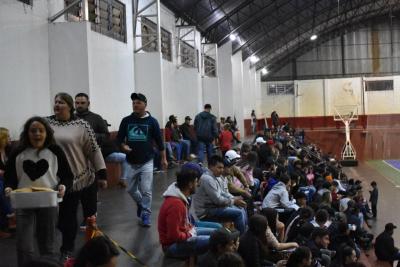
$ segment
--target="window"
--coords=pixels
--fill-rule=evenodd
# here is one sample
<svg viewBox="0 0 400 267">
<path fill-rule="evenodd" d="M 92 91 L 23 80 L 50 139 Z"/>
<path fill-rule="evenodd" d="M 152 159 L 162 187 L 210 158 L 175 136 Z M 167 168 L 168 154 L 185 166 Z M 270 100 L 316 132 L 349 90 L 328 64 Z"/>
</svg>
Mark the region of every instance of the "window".
<svg viewBox="0 0 400 267">
<path fill-rule="evenodd" d="M 91 23 L 91 29 L 107 36 L 126 43 L 126 22 L 125 11 L 126 13 L 125 5 L 119 1 L 115 0 L 88 0 L 89 17 L 88 19 Z M 72 21 L 78 21 L 82 19 L 82 12 L 81 8 L 82 4 L 80 3 L 73 8 L 69 11 L 67 16 L 67 20 Z M 65 0 L 65 5 L 68 6 L 75 0 Z"/>
<path fill-rule="evenodd" d="M 209 56 L 205 55 L 203 55 L 204 57 L 204 70 L 205 76 L 212 77 L 216 77 L 216 60 L 213 58 Z"/>
<path fill-rule="evenodd" d="M 198 66 L 198 50 L 196 49 L 191 45 L 184 41 L 181 41 L 180 52 L 181 61 L 181 65 L 186 67 L 193 68 L 197 68 Z"/>
<path fill-rule="evenodd" d="M 141 28 L 142 42 L 143 50 L 147 52 L 153 52 L 157 51 L 156 27 L 156 24 L 150 20 L 142 16 L 141 21 Z M 161 27 L 161 49 L 162 55 L 164 60 L 172 61 L 171 40 L 171 33 Z M 151 36 L 145 36 L 149 34 Z"/>
<path fill-rule="evenodd" d="M 377 80 L 373 81 L 365 81 L 365 91 L 380 91 L 393 90 L 393 80 Z"/>
<path fill-rule="evenodd" d="M 81 10 L 81 2 L 70 9 L 66 15 L 66 19 L 69 21 L 77 21 L 81 20 L 82 11 Z M 66 7 L 73 3 L 74 0 L 65 0 L 65 7 Z"/>
<path fill-rule="evenodd" d="M 294 83 L 268 83 L 267 86 L 267 94 L 270 95 L 294 95 Z"/>
<path fill-rule="evenodd" d="M 33 0 L 16 0 L 19 1 L 25 4 L 29 5 L 33 5 Z"/>
</svg>

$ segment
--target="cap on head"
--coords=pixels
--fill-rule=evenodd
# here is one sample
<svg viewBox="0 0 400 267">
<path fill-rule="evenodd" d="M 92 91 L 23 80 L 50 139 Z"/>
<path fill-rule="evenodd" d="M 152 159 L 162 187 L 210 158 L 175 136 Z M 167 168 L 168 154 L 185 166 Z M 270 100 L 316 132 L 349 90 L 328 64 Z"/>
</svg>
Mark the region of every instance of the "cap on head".
<svg viewBox="0 0 400 267">
<path fill-rule="evenodd" d="M 177 122 L 177 117 L 174 115 L 170 115 L 169 117 L 169 121 L 172 122 Z"/>
<path fill-rule="evenodd" d="M 260 137 L 256 138 L 255 144 L 265 144 L 266 142 L 263 137 Z"/>
<path fill-rule="evenodd" d="M 147 100 L 146 96 L 140 93 L 132 93 L 131 96 L 131 100 L 133 101 L 135 100 L 139 100 L 147 104 Z"/>
<path fill-rule="evenodd" d="M 188 169 L 193 170 L 197 172 L 198 172 L 199 177 L 203 174 L 203 170 L 201 166 L 197 163 L 191 162 L 189 162 L 182 165 L 181 170 Z"/>
<path fill-rule="evenodd" d="M 385 231 L 391 231 L 397 228 L 397 226 L 396 226 L 392 223 L 387 223 L 385 226 Z"/>
<path fill-rule="evenodd" d="M 185 119 L 186 120 L 192 120 L 190 116 L 186 116 Z"/>
<path fill-rule="evenodd" d="M 228 167 L 232 166 L 240 159 L 240 155 L 234 150 L 228 150 L 225 154 L 224 161 L 224 165 Z"/>
</svg>

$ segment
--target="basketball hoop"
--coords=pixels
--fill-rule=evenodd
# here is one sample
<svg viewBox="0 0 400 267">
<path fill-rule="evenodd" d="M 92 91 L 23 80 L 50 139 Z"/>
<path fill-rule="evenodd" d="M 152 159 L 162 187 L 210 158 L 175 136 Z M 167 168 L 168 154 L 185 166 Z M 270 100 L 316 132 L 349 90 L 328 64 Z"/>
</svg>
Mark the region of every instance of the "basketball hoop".
<svg viewBox="0 0 400 267">
<path fill-rule="evenodd" d="M 341 106 L 334 106 L 334 121 L 342 121 L 345 126 L 345 131 L 346 137 L 345 144 L 343 147 L 341 155 L 342 161 L 342 165 L 347 166 L 356 166 L 357 164 L 356 156 L 356 152 L 350 140 L 350 123 L 353 121 L 358 120 L 358 105 L 343 105 Z"/>
</svg>

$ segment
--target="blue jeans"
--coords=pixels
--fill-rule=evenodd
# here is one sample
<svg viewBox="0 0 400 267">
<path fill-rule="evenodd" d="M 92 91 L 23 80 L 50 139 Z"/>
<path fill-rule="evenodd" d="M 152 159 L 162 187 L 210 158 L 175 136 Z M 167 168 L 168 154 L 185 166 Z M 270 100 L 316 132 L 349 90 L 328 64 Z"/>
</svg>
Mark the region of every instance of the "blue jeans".
<svg viewBox="0 0 400 267">
<path fill-rule="evenodd" d="M 174 257 L 188 257 L 192 255 L 197 255 L 205 253 L 208 249 L 209 243 L 209 238 L 211 233 L 217 229 L 213 228 L 196 228 L 197 236 L 191 237 L 184 241 L 175 243 L 166 248 L 165 253 L 167 256 Z"/>
<path fill-rule="evenodd" d="M 181 160 L 182 149 L 182 145 L 180 143 L 174 142 L 166 142 L 166 148 L 168 151 L 171 157 L 174 155 L 173 152 L 173 150 L 176 150 L 176 158 L 177 160 Z"/>
<path fill-rule="evenodd" d="M 142 207 L 144 212 L 151 213 L 152 196 L 153 178 L 153 159 L 143 164 L 128 164 L 129 170 L 128 168 L 127 176 L 128 182 L 127 191 L 136 203 Z"/>
<path fill-rule="evenodd" d="M 208 160 L 213 154 L 213 145 L 211 142 L 207 142 L 199 141 L 198 146 L 198 159 L 200 163 L 204 162 L 205 154 L 204 156 L 204 152 L 206 149 Z"/>
<path fill-rule="evenodd" d="M 118 152 L 114 152 L 110 154 L 105 158 L 106 163 L 107 162 L 121 163 L 121 175 L 120 179 L 125 180 L 127 179 L 127 175 L 129 168 L 129 164 L 126 160 L 126 154 L 124 153 Z"/>
<path fill-rule="evenodd" d="M 214 222 L 200 221 L 196 221 L 194 224 L 194 227 L 195 225 L 196 229 L 201 228 L 212 228 L 217 229 L 222 228 L 222 225 L 218 223 Z"/>
<path fill-rule="evenodd" d="M 181 139 L 180 142 L 181 148 L 182 146 L 182 150 L 184 153 L 184 157 L 187 159 L 189 159 L 191 148 L 191 144 L 190 140 Z"/>
<path fill-rule="evenodd" d="M 299 187 L 298 191 L 301 192 L 305 193 L 307 197 L 307 203 L 311 203 L 313 198 L 313 196 L 316 192 L 316 190 L 314 186 L 306 186 L 304 187 Z"/>
<path fill-rule="evenodd" d="M 217 208 L 213 208 L 208 210 L 207 213 L 205 220 L 229 220 L 233 221 L 236 229 L 242 234 L 245 232 L 247 223 L 247 217 L 246 210 L 242 208 L 239 208 L 235 206 L 231 206 L 233 207 Z"/>
</svg>

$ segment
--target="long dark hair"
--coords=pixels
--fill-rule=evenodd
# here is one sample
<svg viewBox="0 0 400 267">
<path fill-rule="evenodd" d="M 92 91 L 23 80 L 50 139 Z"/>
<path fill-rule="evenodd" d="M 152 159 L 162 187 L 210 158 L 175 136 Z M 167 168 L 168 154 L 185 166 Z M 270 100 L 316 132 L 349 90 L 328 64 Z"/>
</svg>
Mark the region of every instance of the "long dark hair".
<svg viewBox="0 0 400 267">
<path fill-rule="evenodd" d="M 27 148 L 32 146 L 29 139 L 29 129 L 32 123 L 36 121 L 37 122 L 41 123 L 45 128 L 46 132 L 46 138 L 42 149 L 46 148 L 56 143 L 54 137 L 54 132 L 50 125 L 48 123 L 44 118 L 37 116 L 33 116 L 35 117 L 32 117 L 26 121 L 23 127 L 23 130 L 20 135 L 19 145 L 18 149 L 23 150 Z"/>
<path fill-rule="evenodd" d="M 249 228 L 248 231 L 252 233 L 256 238 L 258 240 L 257 244 L 258 244 L 260 250 L 267 255 L 271 254 L 270 253 L 270 249 L 269 249 L 267 237 L 266 232 L 268 228 L 268 222 L 267 220 L 264 216 L 257 214 L 251 217 L 248 224 Z"/>
<path fill-rule="evenodd" d="M 337 252 L 336 261 L 343 265 L 344 265 L 347 257 L 351 256 L 354 250 L 353 248 L 345 244 L 343 244 L 338 248 Z"/>
<path fill-rule="evenodd" d="M 299 247 L 290 255 L 288 260 L 286 264 L 286 267 L 296 267 L 300 265 L 304 259 L 309 259 L 311 255 L 311 252 L 309 248 L 304 246 L 300 246 L 302 247 Z"/>
<path fill-rule="evenodd" d="M 86 267 L 89 263 L 91 267 L 92 266 L 97 266 L 109 263 L 112 258 L 119 255 L 119 251 L 109 240 L 102 236 L 94 238 L 90 240 L 83 246 L 79 252 L 73 267 Z"/>
<path fill-rule="evenodd" d="M 268 222 L 266 218 L 264 216 L 256 214 L 257 215 L 253 215 L 249 220 L 249 231 L 254 234 L 257 238 L 264 242 L 266 242 L 266 231 L 268 227 Z"/>
<path fill-rule="evenodd" d="M 272 208 L 264 208 L 263 210 L 262 208 L 261 214 L 266 217 L 267 221 L 268 219 L 268 224 L 270 228 L 272 233 L 275 235 L 276 235 L 276 231 L 277 231 L 276 227 L 276 223 L 278 214 L 276 210 Z"/>
</svg>

